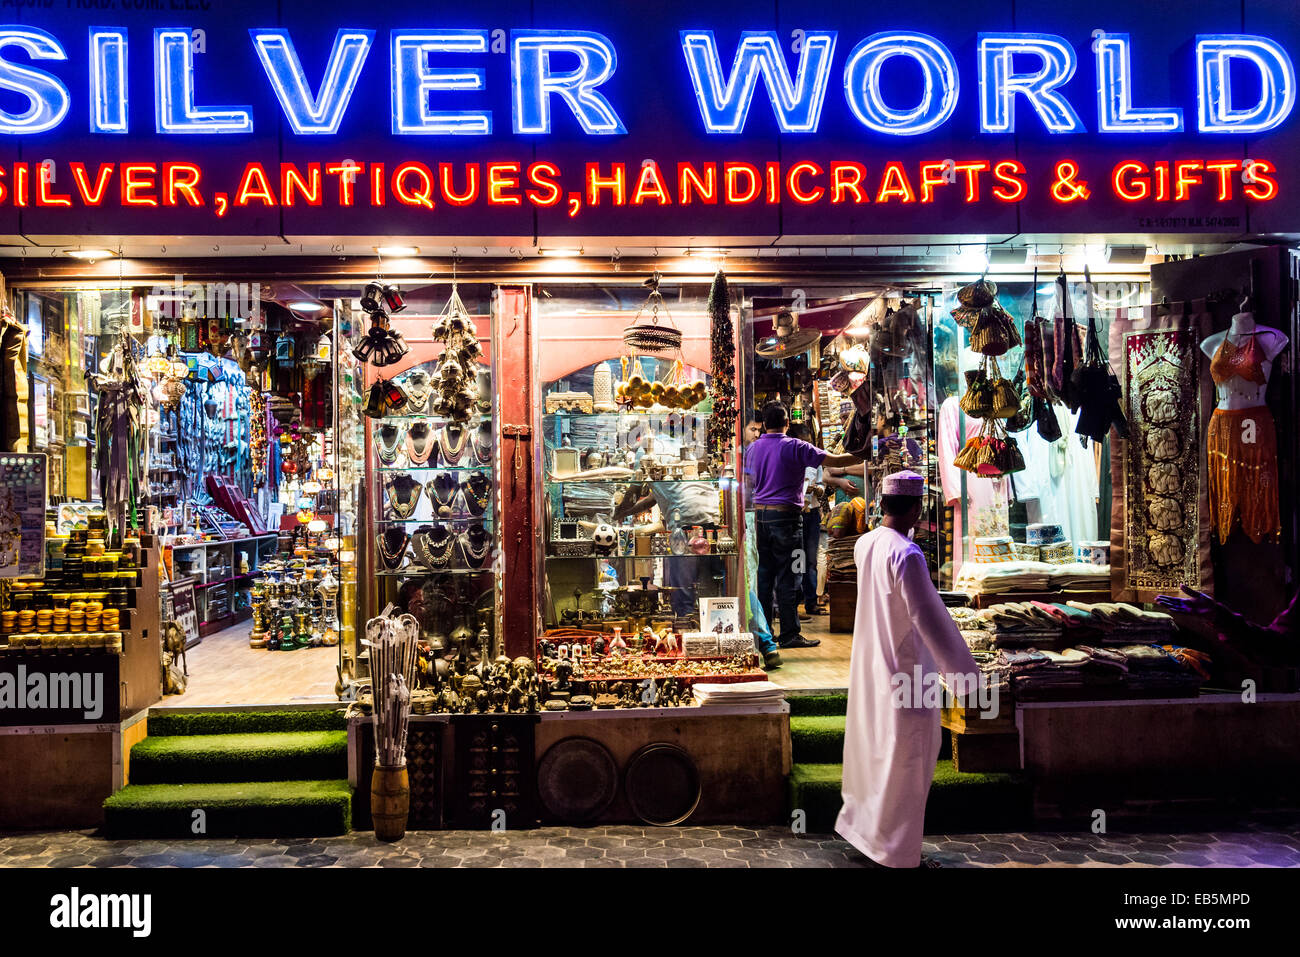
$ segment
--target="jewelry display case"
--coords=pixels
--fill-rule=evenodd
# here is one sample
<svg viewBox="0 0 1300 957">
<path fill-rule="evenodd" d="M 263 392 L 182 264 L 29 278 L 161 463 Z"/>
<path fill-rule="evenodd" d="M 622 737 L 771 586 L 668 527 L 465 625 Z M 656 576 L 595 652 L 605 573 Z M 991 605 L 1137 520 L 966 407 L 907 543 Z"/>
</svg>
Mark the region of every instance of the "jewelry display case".
<svg viewBox="0 0 1300 957">
<path fill-rule="evenodd" d="M 690 703 L 685 687 L 693 678 L 759 677 L 751 639 L 723 650 L 719 641 L 690 656 L 682 653 L 686 636 L 698 636 L 705 599 L 736 599 L 743 584 L 736 449 L 719 457 L 710 446 L 710 419 L 717 393 L 711 369 L 712 336 L 707 284 L 661 290 L 657 274 L 643 285 L 602 289 L 550 288 L 537 297 L 535 328 L 541 393 L 537 408 L 541 476 L 539 555 L 542 629 L 537 649 L 545 710 Z M 738 616 L 730 625 L 732 638 L 746 631 Z"/>
<path fill-rule="evenodd" d="M 416 617 L 420 627 L 424 666 L 444 674 L 459 661 L 466 663 L 494 658 L 500 627 L 500 599 L 496 562 L 499 519 L 496 468 L 498 438 L 495 423 L 494 363 L 491 353 L 490 286 L 458 287 L 454 284 L 407 289 L 402 295 L 406 306 L 386 321 L 410 351 L 384 366 L 364 365 L 362 403 L 365 413 L 366 512 L 363 552 L 368 575 L 365 617 L 375 616 L 390 604 Z M 365 649 L 360 650 L 358 677 L 364 677 Z"/>
</svg>

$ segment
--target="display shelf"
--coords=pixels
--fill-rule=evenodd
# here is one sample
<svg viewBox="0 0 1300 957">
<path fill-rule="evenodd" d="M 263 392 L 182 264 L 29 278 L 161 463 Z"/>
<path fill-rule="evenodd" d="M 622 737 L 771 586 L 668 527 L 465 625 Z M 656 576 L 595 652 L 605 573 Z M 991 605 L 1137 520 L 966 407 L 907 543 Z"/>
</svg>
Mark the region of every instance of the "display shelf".
<svg viewBox="0 0 1300 957">
<path fill-rule="evenodd" d="M 475 413 L 462 422 L 443 416 L 416 414 L 418 415 L 388 415 L 383 418 L 383 422 L 401 423 L 416 422 L 427 423 L 431 425 L 442 425 L 451 423 L 466 425 L 480 423 L 485 419 L 490 420 L 492 415 L 485 413 Z"/>
<path fill-rule="evenodd" d="M 626 421 L 640 419 L 666 419 L 673 415 L 698 419 L 707 420 L 712 413 L 700 411 L 659 408 L 661 409 L 632 410 L 619 412 L 563 412 L 545 413 L 542 417 L 544 423 L 581 420 L 598 424 L 607 423 L 619 425 Z"/>
<path fill-rule="evenodd" d="M 664 554 L 606 555 L 593 552 L 583 555 L 559 555 L 549 554 L 544 556 L 546 561 L 589 561 L 593 559 L 608 561 L 620 560 L 629 561 L 642 561 L 660 559 L 698 558 L 711 558 L 732 559 L 740 557 L 738 552 L 713 552 L 702 554 L 691 553 L 679 555 L 670 553 Z"/>
<path fill-rule="evenodd" d="M 477 517 L 467 512 L 458 512 L 446 517 L 438 516 L 419 518 L 412 517 L 404 519 L 396 518 L 384 518 L 379 520 L 374 524 L 381 525 L 428 525 L 464 523 L 469 524 L 483 524 L 488 527 L 492 527 L 493 519 L 488 511 Z"/>
<path fill-rule="evenodd" d="M 426 471 L 435 472 L 492 472 L 494 467 L 490 463 L 485 465 L 465 466 L 446 466 L 425 464 L 408 466 L 383 466 L 377 467 L 373 470 L 380 473 L 397 472 L 422 472 Z"/>
<path fill-rule="evenodd" d="M 554 485 L 572 485 L 576 486 L 587 485 L 642 485 L 646 484 L 663 485 L 695 483 L 701 482 L 715 484 L 734 481 L 733 479 L 716 477 L 687 479 L 654 479 L 634 477 L 622 478 L 575 479 L 560 477 L 548 477 L 545 484 L 549 486 Z"/>
<path fill-rule="evenodd" d="M 253 577 L 257 573 L 253 572 L 249 572 L 218 580 L 206 582 L 195 585 L 196 590 L 206 588 L 211 586 L 225 584 Z"/>
<path fill-rule="evenodd" d="M 424 577 L 433 577 L 450 574 L 455 575 L 473 575 L 492 574 L 493 570 L 490 566 L 477 569 L 456 568 L 430 569 L 420 566 L 413 567 L 405 566 L 396 570 L 380 569 L 375 574 L 381 577 L 403 577 L 407 578 Z"/>
</svg>

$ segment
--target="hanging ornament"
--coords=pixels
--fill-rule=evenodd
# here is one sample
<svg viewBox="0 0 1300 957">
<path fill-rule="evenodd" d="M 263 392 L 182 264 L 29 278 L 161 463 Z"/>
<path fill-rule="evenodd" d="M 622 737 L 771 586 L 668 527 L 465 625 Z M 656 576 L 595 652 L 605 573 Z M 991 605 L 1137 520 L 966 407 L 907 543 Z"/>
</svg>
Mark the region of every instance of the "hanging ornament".
<svg viewBox="0 0 1300 957">
<path fill-rule="evenodd" d="M 434 339 L 446 345 L 437 370 L 438 379 L 431 400 L 432 411 L 458 423 L 470 419 L 478 399 L 476 376 L 482 350 L 478 340 L 476 326 L 458 292 L 458 285 L 453 277 L 451 294 L 442 312 L 432 324 L 431 332 Z"/>
<path fill-rule="evenodd" d="M 710 394 L 712 398 L 712 409 L 707 426 L 707 445 L 709 455 L 716 465 L 721 465 L 734 444 L 737 409 L 737 396 L 734 376 L 735 360 L 734 333 L 728 282 L 722 270 L 718 270 L 712 282 L 707 307 L 710 319 L 711 366 Z"/>
<path fill-rule="evenodd" d="M 370 317 L 371 327 L 352 349 L 353 355 L 359 360 L 381 367 L 393 364 L 409 353 L 409 347 L 401 334 L 390 327 L 390 314 L 403 310 L 406 305 L 400 291 L 395 285 L 387 284 L 381 279 L 376 279 L 367 284 L 360 298 L 361 307 Z"/>
<path fill-rule="evenodd" d="M 681 349 L 682 333 L 671 324 L 660 324 L 659 313 L 662 307 L 666 323 L 671 323 L 671 319 L 659 289 L 661 274 L 657 271 L 642 284 L 650 290 L 647 298 L 634 317 L 632 323 L 623 330 L 623 343 L 635 353 L 652 353 L 669 352 Z M 650 314 L 646 321 L 641 321 L 648 306 Z"/>
</svg>

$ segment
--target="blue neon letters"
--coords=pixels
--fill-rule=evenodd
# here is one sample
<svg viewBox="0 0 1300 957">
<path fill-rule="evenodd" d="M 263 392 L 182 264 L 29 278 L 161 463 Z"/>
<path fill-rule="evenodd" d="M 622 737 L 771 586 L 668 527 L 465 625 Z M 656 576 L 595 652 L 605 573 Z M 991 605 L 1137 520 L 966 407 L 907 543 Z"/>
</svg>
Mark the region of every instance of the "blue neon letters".
<svg viewBox="0 0 1300 957">
<path fill-rule="evenodd" d="M 1132 106 L 1132 89 L 1130 40 L 1128 34 L 1097 35 L 1094 44 L 1097 65 L 1098 87 L 1098 131 L 1104 132 L 1170 133 L 1183 131 L 1183 114 L 1181 109 L 1139 108 Z"/>
<path fill-rule="evenodd" d="M 982 131 L 988 133 L 1008 133 L 1016 131 L 1015 97 L 1018 93 L 1027 99 L 1050 133 L 1069 133 L 1083 131 L 1084 126 L 1070 104 L 1059 90 L 1075 74 L 1076 62 L 1074 49 L 1063 38 L 1044 34 L 1008 33 L 980 33 L 979 38 L 980 111 Z M 1022 72 L 1015 68 L 1014 59 L 1018 57 L 1035 57 L 1039 61 L 1037 70 Z"/>
<path fill-rule="evenodd" d="M 253 129 L 253 120 L 249 109 L 241 107 L 200 108 L 195 105 L 194 72 L 194 56 L 191 46 L 191 32 L 187 29 L 156 29 L 154 33 L 155 55 L 155 107 L 156 129 L 158 133 L 194 134 L 203 133 L 250 133 Z"/>
<path fill-rule="evenodd" d="M 731 70 L 724 80 L 714 31 L 680 31 L 680 41 L 700 112 L 707 130 L 712 133 L 738 133 L 743 131 L 759 75 L 763 77 L 771 104 L 780 130 L 785 133 L 816 132 L 830 77 L 836 40 L 835 31 L 808 31 L 804 36 L 795 79 L 791 79 L 776 32 L 744 32 L 737 47 Z"/>
<path fill-rule="evenodd" d="M 338 30 L 318 95 L 313 95 L 287 29 L 252 29 L 250 36 L 292 129 L 299 134 L 332 134 L 337 132 L 373 40 L 373 30 Z"/>
<path fill-rule="evenodd" d="M 551 132 L 550 93 L 558 94 L 571 109 L 585 133 L 598 135 L 621 134 L 627 132 L 611 103 L 595 89 L 606 82 L 615 72 L 617 60 L 614 44 L 601 34 L 583 31 L 516 30 L 512 34 L 511 40 L 513 116 L 515 133 L 547 133 Z M 553 53 L 577 58 L 577 67 L 566 72 L 555 70 L 550 61 Z"/>
<path fill-rule="evenodd" d="M 1296 96 L 1296 76 L 1292 61 L 1280 45 L 1268 38 L 1231 35 L 1200 35 L 1196 42 L 1199 124 L 1201 132 L 1242 134 L 1263 132 L 1279 126 L 1294 108 Z M 1234 59 L 1247 59 L 1258 69 L 1261 79 L 1260 99 L 1252 107 L 1234 107 L 1230 81 L 1230 62 Z"/>
<path fill-rule="evenodd" d="M 56 128 L 67 114 L 70 104 L 69 90 L 60 80 L 46 72 L 12 63 L 2 57 L 4 50 L 11 46 L 16 47 L 35 60 L 63 60 L 67 58 L 64 49 L 54 37 L 44 31 L 32 28 L 9 27 L 0 32 L 0 90 L 16 92 L 29 100 L 28 109 L 22 113 L 0 112 L 0 132 L 12 134 L 31 134 L 44 132 Z"/>
<path fill-rule="evenodd" d="M 956 63 L 950 51 L 934 38 L 923 33 L 877 33 L 858 44 L 850 54 L 844 72 L 845 95 L 853 113 L 864 126 L 877 132 L 901 135 L 915 135 L 931 131 L 946 122 L 956 108 L 959 91 L 959 77 Z M 880 93 L 880 76 L 886 61 L 897 56 L 908 56 L 920 65 L 924 77 L 923 92 L 919 103 L 911 109 L 897 109 L 885 103 Z"/>
<path fill-rule="evenodd" d="M 485 89 L 485 72 L 482 68 L 429 67 L 428 55 L 445 53 L 482 54 L 488 51 L 488 35 L 486 30 L 444 30 L 436 33 L 394 30 L 391 35 L 392 93 L 392 133 L 397 134 L 490 134 L 492 130 L 491 112 L 483 110 L 430 110 L 429 92 L 476 92 Z"/>
<path fill-rule="evenodd" d="M 89 42 L 91 67 L 90 76 L 90 132 L 115 133 L 127 133 L 129 129 L 127 64 L 128 60 L 128 44 L 126 30 L 118 28 L 92 28 Z"/>
<path fill-rule="evenodd" d="M 249 29 L 253 49 L 293 135 L 338 135 L 361 82 L 388 91 L 393 135 L 491 135 L 495 127 L 484 94 L 502 80 L 488 78 L 509 69 L 511 130 L 520 135 L 550 135 L 557 101 L 586 136 L 627 133 L 615 102 L 633 100 L 637 92 L 613 81 L 619 58 L 611 38 L 588 30 L 511 30 L 507 57 L 494 57 L 488 29 L 393 29 L 389 34 L 388 76 L 366 68 L 376 31 L 358 28 L 337 29 L 322 75 L 309 79 L 287 28 Z M 701 28 L 678 31 L 685 74 L 655 73 L 658 98 L 677 103 L 709 134 L 743 135 L 760 80 L 782 134 L 817 133 L 835 70 L 838 36 L 833 30 L 796 30 L 796 53 L 787 52 L 782 35 L 771 30 L 725 32 Z M 871 34 L 852 48 L 839 67 L 846 112 L 867 132 L 913 137 L 940 129 L 953 119 L 962 87 L 961 71 L 949 47 L 935 37 L 909 30 Z M 1048 33 L 980 33 L 966 86 L 978 99 L 980 132 L 1012 135 L 1020 118 L 1052 134 L 1082 133 L 1088 129 L 1066 93 L 1078 68 L 1078 52 L 1066 39 Z M 1196 83 L 1196 132 L 1247 136 L 1275 129 L 1292 116 L 1298 99 L 1295 67 L 1285 48 L 1270 38 L 1240 34 L 1197 35 L 1192 65 Z M 73 102 L 66 79 L 67 46 L 36 26 L 0 25 L 0 94 L 8 94 L 0 111 L 0 134 L 29 135 L 54 131 L 66 120 Z M 253 107 L 198 105 L 195 32 L 185 25 L 152 30 L 154 130 L 162 134 L 240 134 L 254 130 Z M 1184 110 L 1177 106 L 1134 106 L 1133 51 L 1128 33 L 1093 32 L 1097 126 L 1099 134 L 1170 134 L 1184 130 Z M 87 47 L 89 73 L 85 119 L 94 134 L 128 134 L 132 120 L 128 95 L 129 31 L 124 27 L 89 27 Z M 923 80 L 919 94 L 906 103 L 889 102 L 881 91 L 898 58 L 914 61 Z M 719 49 L 734 43 L 734 55 L 726 67 Z"/>
</svg>

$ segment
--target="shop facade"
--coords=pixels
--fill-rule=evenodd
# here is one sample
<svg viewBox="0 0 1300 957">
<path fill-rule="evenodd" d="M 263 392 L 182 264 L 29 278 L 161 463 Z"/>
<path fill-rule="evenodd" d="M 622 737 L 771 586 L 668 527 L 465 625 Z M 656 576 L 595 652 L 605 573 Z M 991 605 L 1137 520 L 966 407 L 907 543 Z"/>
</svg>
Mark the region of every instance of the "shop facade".
<svg viewBox="0 0 1300 957">
<path fill-rule="evenodd" d="M 271 669 L 292 649 L 318 656 L 310 687 L 227 704 L 368 704 L 367 627 L 389 607 L 415 622 L 421 651 L 412 709 L 446 780 L 513 794 L 522 813 L 548 817 L 565 800 L 562 758 L 614 780 L 607 800 L 573 814 L 640 816 L 617 783 L 644 746 L 676 743 L 703 784 L 698 812 L 715 820 L 781 817 L 790 756 L 785 707 L 769 702 L 699 705 L 691 687 L 765 680 L 751 635 L 741 446 L 749 414 L 780 398 L 816 444 L 858 450 L 867 461 L 860 523 L 870 525 L 879 476 L 904 465 L 925 473 L 932 507 L 918 536 L 940 589 L 966 598 L 958 622 L 989 654 L 1023 647 L 1006 633 L 1061 631 L 1078 623 L 1008 613 L 1007 602 L 1087 606 L 1088 640 L 1179 645 L 1151 601 L 1187 585 L 1235 596 L 1265 619 L 1287 604 L 1296 569 L 1294 379 L 1296 206 L 1289 190 L 1300 31 L 1285 3 L 1220 4 L 1171 31 L 1155 9 L 1105 3 L 1091 22 L 1052 5 L 1003 2 L 877 24 L 858 9 L 662 8 L 651 30 L 629 12 L 497 5 L 418 27 L 414 10 L 370 18 L 322 5 L 284 10 L 273 28 L 256 8 L 187 13 L 182 24 L 124 9 L 113 27 L 34 22 L 0 30 L 0 50 L 28 107 L 3 114 L 1 230 L 16 253 L 3 261 L 14 324 L 26 327 L 28 433 L 11 451 L 45 452 L 52 531 L 50 588 L 10 588 L 10 661 L 74 651 L 41 638 L 40 611 L 105 615 L 102 581 L 68 577 L 79 560 L 121 578 L 120 662 L 109 638 L 93 647 L 115 667 L 121 710 L 93 721 L 107 782 L 126 783 L 129 748 L 162 693 L 160 619 L 193 621 L 190 642 L 242 626 Z M 1211 339 L 1245 311 L 1283 337 L 1255 397 L 1275 424 L 1261 458 L 1217 412 Z M 111 382 L 145 381 L 129 452 L 145 471 L 123 477 L 115 433 L 97 431 Z M 1118 387 L 1121 430 L 1070 392 L 1073 368 L 1099 356 Z M 529 755 L 518 777 L 471 778 L 477 735 Z M 819 579 L 833 615 L 851 605 L 844 539 L 830 538 Z M 1253 679 L 1268 694 L 1294 694 L 1294 663 L 1246 661 L 1215 679 Z M 1203 681 L 1108 684 L 1118 700 L 1195 694 Z M 980 406 L 973 385 L 1012 385 L 1014 416 Z M 488 824 L 487 798 L 454 806 L 438 823 Z M 1214 465 L 1214 451 L 1275 479 L 1262 489 Z M 353 724 L 353 770 L 368 766 L 361 719 Z M 605 755 L 564 754 L 569 738 L 600 741 Z M 994 441 L 1021 457 L 975 459 Z M 1125 622 L 1118 601 L 1153 617 Z"/>
</svg>

